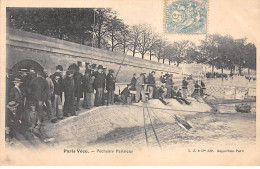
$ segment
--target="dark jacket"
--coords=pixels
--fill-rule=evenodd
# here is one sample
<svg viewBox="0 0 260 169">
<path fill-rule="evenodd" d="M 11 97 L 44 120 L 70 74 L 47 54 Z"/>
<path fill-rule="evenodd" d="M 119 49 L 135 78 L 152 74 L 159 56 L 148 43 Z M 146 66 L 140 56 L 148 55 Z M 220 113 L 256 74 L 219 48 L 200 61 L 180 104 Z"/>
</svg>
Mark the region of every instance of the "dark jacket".
<svg viewBox="0 0 260 169">
<path fill-rule="evenodd" d="M 188 82 L 185 80 L 183 80 L 182 83 L 182 87 L 183 89 L 187 89 Z"/>
<path fill-rule="evenodd" d="M 114 91 L 115 89 L 115 79 L 113 75 L 114 74 L 109 73 L 106 77 L 106 89 L 109 91 Z"/>
<path fill-rule="evenodd" d="M 128 87 L 125 87 L 123 91 L 122 90 L 121 95 L 124 95 L 126 99 L 130 94 L 130 92 L 128 88 Z"/>
<path fill-rule="evenodd" d="M 103 88 L 104 90 L 105 86 L 105 80 L 106 80 L 103 74 L 104 73 L 98 73 L 97 71 L 96 76 L 96 77 L 93 84 L 94 89 L 101 88 Z"/>
<path fill-rule="evenodd" d="M 168 77 L 166 80 L 166 86 L 172 86 L 174 84 L 172 79 Z"/>
<path fill-rule="evenodd" d="M 34 79 L 33 79 L 30 84 L 29 87 L 29 93 L 33 95 L 33 99 L 35 99 L 37 101 L 44 101 L 48 99 L 49 91 L 49 86 L 47 80 L 42 77 L 38 77 Z"/>
<path fill-rule="evenodd" d="M 36 74 L 33 74 L 32 73 L 28 74 L 25 78 L 24 80 L 23 78 L 23 82 L 26 84 L 24 86 L 25 96 L 30 99 L 31 98 L 33 98 L 33 93 L 32 93 L 28 90 L 30 90 L 30 84 L 32 80 L 36 78 Z"/>
<path fill-rule="evenodd" d="M 61 95 L 63 90 L 62 85 L 60 82 L 60 80 L 56 81 L 55 78 L 52 78 L 52 80 L 54 87 L 54 92 L 53 93 L 57 95 Z"/>
<path fill-rule="evenodd" d="M 131 80 L 131 89 L 134 90 L 136 89 L 136 84 L 137 80 L 136 77 L 133 77 Z"/>
<path fill-rule="evenodd" d="M 152 86 L 154 87 L 156 86 L 152 85 L 149 84 L 155 84 L 155 77 L 151 74 L 149 74 L 148 79 L 148 83 L 149 85 L 148 86 Z"/>
<path fill-rule="evenodd" d="M 93 93 L 94 92 L 93 85 L 94 80 L 90 77 L 92 76 L 83 76 L 83 82 L 82 87 L 83 85 L 83 91 L 86 93 Z"/>
<path fill-rule="evenodd" d="M 22 90 L 20 90 L 15 87 L 14 87 L 10 90 L 9 97 L 9 101 L 14 101 L 20 104 L 23 104 L 23 95 L 21 91 Z"/>
<path fill-rule="evenodd" d="M 75 86 L 73 77 L 69 78 L 71 77 L 66 76 L 66 77 L 63 82 L 65 83 L 63 83 L 64 85 L 64 90 L 65 96 L 74 96 L 74 94 Z"/>
<path fill-rule="evenodd" d="M 73 76 L 74 77 L 75 91 L 75 97 L 79 97 L 82 98 L 83 96 L 82 83 L 83 75 L 79 72 L 75 72 Z"/>
</svg>

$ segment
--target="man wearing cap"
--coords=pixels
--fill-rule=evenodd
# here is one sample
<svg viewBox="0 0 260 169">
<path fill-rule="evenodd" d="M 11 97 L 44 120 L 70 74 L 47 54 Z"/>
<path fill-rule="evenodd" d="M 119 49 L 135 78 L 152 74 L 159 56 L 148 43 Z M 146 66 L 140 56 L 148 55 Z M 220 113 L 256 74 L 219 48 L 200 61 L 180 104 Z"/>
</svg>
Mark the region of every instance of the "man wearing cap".
<svg viewBox="0 0 260 169">
<path fill-rule="evenodd" d="M 114 98 L 115 84 L 116 78 L 115 80 L 114 74 L 113 76 L 114 71 L 113 69 L 109 69 L 109 72 L 106 77 L 106 89 L 108 92 L 108 103 L 107 103 L 108 105 L 111 104 L 113 105 L 114 103 Z"/>
<path fill-rule="evenodd" d="M 60 80 L 61 76 L 60 76 L 61 74 L 57 72 L 56 71 L 53 75 L 53 79 L 52 80 L 54 87 L 52 102 L 53 113 L 54 117 L 61 120 L 63 119 L 63 115 L 62 106 L 61 97 L 60 97 L 62 94 L 63 88 Z"/>
<path fill-rule="evenodd" d="M 149 74 L 148 79 L 148 87 L 149 95 L 149 99 L 152 99 L 153 98 L 153 94 L 155 89 L 155 76 L 154 78 L 155 74 L 155 71 L 153 71 Z"/>
<path fill-rule="evenodd" d="M 77 65 L 75 68 L 75 71 L 73 75 L 75 87 L 75 91 L 76 105 L 76 111 L 79 111 L 80 110 L 79 106 L 80 102 L 80 98 L 84 97 L 83 96 L 82 84 L 82 80 L 83 76 L 79 71 L 79 67 Z"/>
<path fill-rule="evenodd" d="M 8 142 L 12 142 L 13 139 L 19 141 L 23 144 L 29 143 L 33 144 L 32 140 L 26 132 L 26 128 L 25 127 L 24 122 L 21 117 L 21 116 L 17 114 L 17 109 L 19 105 L 19 104 L 14 101 L 10 101 L 7 105 L 8 111 L 6 111 L 5 124 L 5 140 Z"/>
<path fill-rule="evenodd" d="M 140 98 L 140 94 L 141 95 L 143 103 L 145 100 L 145 95 L 144 84 L 145 86 L 144 78 L 144 74 L 142 73 L 139 74 L 141 75 L 137 78 L 136 87 L 136 94 L 135 98 L 136 96 L 135 101 L 138 102 L 139 102 Z"/>
<path fill-rule="evenodd" d="M 42 121 L 44 116 L 43 111 L 43 105 L 46 100 L 48 100 L 49 92 L 50 91 L 49 86 L 47 80 L 43 77 L 44 73 L 42 71 L 38 71 L 37 73 L 37 77 L 31 81 L 31 82 L 29 86 L 29 93 L 32 94 L 33 98 L 32 102 L 33 101 L 35 101 L 38 109 L 37 109 L 39 113 L 39 117 Z"/>
<path fill-rule="evenodd" d="M 14 82 L 14 87 L 10 90 L 9 95 L 9 101 L 14 101 L 19 104 L 17 108 L 17 115 L 21 117 L 19 118 L 22 118 L 22 115 L 24 111 L 24 99 L 23 101 L 24 96 L 21 90 L 20 91 L 20 86 L 23 82 L 18 78 L 14 78 L 13 84 Z"/>
<path fill-rule="evenodd" d="M 61 91 L 59 96 L 60 96 L 61 101 L 62 99 L 63 85 L 63 79 L 62 75 L 63 67 L 61 65 L 57 65 L 59 66 L 56 66 L 56 70 L 55 73 L 49 77 L 53 80 L 51 81 L 54 81 L 55 75 L 54 74 L 57 73 L 55 74 L 60 76 L 59 80 L 60 88 L 61 90 L 59 91 Z"/>
<path fill-rule="evenodd" d="M 100 65 L 98 67 L 98 72 L 96 74 L 95 79 L 93 85 L 96 91 L 95 100 L 95 106 L 101 106 L 102 104 L 102 100 L 104 92 L 105 84 L 105 78 L 102 72 L 103 72 L 103 67 L 104 66 Z"/>
<path fill-rule="evenodd" d="M 75 109 L 75 85 L 73 77 L 73 71 L 70 70 L 66 72 L 66 76 L 64 80 L 64 89 L 65 99 L 63 113 L 64 111 L 64 116 L 67 117 L 68 117 L 70 113 L 72 116 L 76 116 Z"/>
</svg>

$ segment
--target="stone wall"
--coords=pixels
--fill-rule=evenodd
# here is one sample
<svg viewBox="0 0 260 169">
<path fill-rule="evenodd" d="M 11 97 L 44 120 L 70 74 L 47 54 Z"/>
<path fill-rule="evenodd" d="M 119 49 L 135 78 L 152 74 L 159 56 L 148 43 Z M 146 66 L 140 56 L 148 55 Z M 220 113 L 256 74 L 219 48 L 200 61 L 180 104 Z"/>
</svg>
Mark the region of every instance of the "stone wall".
<svg viewBox="0 0 260 169">
<path fill-rule="evenodd" d="M 116 73 L 118 69 L 125 56 L 125 58 L 120 71 L 118 75 L 118 82 L 128 82 L 131 78 L 133 73 L 150 72 L 154 70 L 158 72 L 157 75 L 159 76 L 161 71 L 175 74 L 177 77 L 181 70 L 181 69 L 175 66 L 170 66 L 166 64 L 158 63 L 153 61 L 143 60 L 140 58 L 135 58 L 131 56 L 125 55 L 121 53 L 113 52 L 90 47 L 83 45 L 48 37 L 41 35 L 33 33 L 8 28 L 7 35 L 7 68 L 11 68 L 17 63 L 22 60 L 27 59 L 33 60 L 37 62 L 51 73 L 55 72 L 55 66 L 59 64 L 63 66 L 66 70 L 70 64 L 80 62 L 84 66 L 86 62 L 93 64 L 102 65 L 110 69 L 114 69 Z M 81 69 L 83 70 L 86 68 L 82 67 Z"/>
</svg>

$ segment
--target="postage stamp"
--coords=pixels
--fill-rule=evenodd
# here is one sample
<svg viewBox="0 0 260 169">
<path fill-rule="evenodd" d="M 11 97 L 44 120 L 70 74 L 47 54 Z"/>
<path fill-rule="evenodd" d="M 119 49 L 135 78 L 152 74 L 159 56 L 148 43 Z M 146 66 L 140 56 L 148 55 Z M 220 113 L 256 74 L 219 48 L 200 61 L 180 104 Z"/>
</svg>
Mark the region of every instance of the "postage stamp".
<svg viewBox="0 0 260 169">
<path fill-rule="evenodd" d="M 164 21 L 164 32 L 167 33 L 171 33 L 190 34 L 205 34 L 207 31 L 207 22 L 208 4 L 208 0 L 165 0 Z"/>
</svg>

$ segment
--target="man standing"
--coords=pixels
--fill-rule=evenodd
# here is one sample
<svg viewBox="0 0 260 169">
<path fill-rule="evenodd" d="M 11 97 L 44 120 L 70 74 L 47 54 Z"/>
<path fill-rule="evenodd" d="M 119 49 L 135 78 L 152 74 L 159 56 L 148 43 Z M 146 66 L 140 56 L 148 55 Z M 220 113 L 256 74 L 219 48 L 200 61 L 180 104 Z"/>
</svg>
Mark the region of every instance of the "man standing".
<svg viewBox="0 0 260 169">
<path fill-rule="evenodd" d="M 91 77 L 91 71 L 92 70 L 88 69 L 85 71 L 85 75 L 83 77 L 83 85 L 84 97 L 83 108 L 88 109 L 92 108 L 93 104 L 92 103 L 93 95 L 94 91 L 93 86 L 94 78 Z"/>
<path fill-rule="evenodd" d="M 155 76 L 154 78 L 155 74 L 155 71 L 153 71 L 149 74 L 148 79 L 148 87 L 149 95 L 149 99 L 152 99 L 153 97 L 154 92 L 155 88 Z"/>
<path fill-rule="evenodd" d="M 188 81 L 187 83 L 186 78 L 185 76 L 182 82 L 182 85 L 183 97 L 185 100 L 187 97 L 187 91 Z"/>
<path fill-rule="evenodd" d="M 116 82 L 114 75 L 113 76 L 114 71 L 113 69 L 109 69 L 109 72 L 106 77 L 106 89 L 108 92 L 108 100 L 107 104 L 109 104 L 107 105 L 112 104 L 113 106 L 114 102 L 114 98 L 115 84 L 115 80 Z"/>
<path fill-rule="evenodd" d="M 139 102 L 140 98 L 140 94 L 142 98 L 143 103 L 145 100 L 145 93 L 144 86 L 145 84 L 144 79 L 144 75 L 142 72 L 138 78 L 137 77 L 136 88 L 136 102 Z"/>
<path fill-rule="evenodd" d="M 172 78 L 172 74 L 168 76 L 166 80 L 166 87 L 167 91 L 166 94 L 166 98 L 171 98 L 171 93 L 173 85 L 174 84 Z"/>
<path fill-rule="evenodd" d="M 136 74 L 134 73 L 132 78 L 131 81 L 131 85 L 130 90 L 131 90 L 135 91 L 136 89 L 136 83 L 137 79 L 136 78 Z"/>
<path fill-rule="evenodd" d="M 98 66 L 98 71 L 95 76 L 95 79 L 93 85 L 96 91 L 95 100 L 95 106 L 100 106 L 102 105 L 103 91 L 104 93 L 105 83 L 105 77 L 103 73 L 103 66 L 101 65 Z"/>
<path fill-rule="evenodd" d="M 19 118 L 23 118 L 22 117 L 24 110 L 24 99 L 23 101 L 24 96 L 20 89 L 20 86 L 23 82 L 18 78 L 14 78 L 13 84 L 14 82 L 14 87 L 10 90 L 9 97 L 9 101 L 14 101 L 19 104 L 17 107 L 17 116 L 19 116 Z"/>
<path fill-rule="evenodd" d="M 52 80 L 54 87 L 52 102 L 53 112 L 54 116 L 58 119 L 62 120 L 63 118 L 62 106 L 61 97 L 60 97 L 62 93 L 62 86 L 60 82 L 61 82 L 60 79 L 61 78 L 60 73 L 56 72 L 53 74 L 53 78 Z"/>
<path fill-rule="evenodd" d="M 65 100 L 64 107 L 63 112 L 64 110 L 64 116 L 67 117 L 69 113 L 74 116 L 76 116 L 75 109 L 75 86 L 73 76 L 73 71 L 70 71 L 70 70 L 66 72 L 66 78 L 64 80 L 64 86 Z"/>
<path fill-rule="evenodd" d="M 44 78 L 43 77 L 43 73 L 44 72 L 40 71 L 38 72 L 37 73 L 37 77 L 31 81 L 30 85 L 29 86 L 29 93 L 32 94 L 33 98 L 33 101 L 35 101 L 38 109 L 37 109 L 39 113 L 39 118 L 42 122 L 43 120 L 43 115 L 44 117 L 43 110 L 43 105 L 46 100 L 48 100 L 49 92 L 50 91 L 48 83 L 46 79 Z"/>
<path fill-rule="evenodd" d="M 82 80 L 83 76 L 79 71 L 79 67 L 77 66 L 74 73 L 73 78 L 74 76 L 75 89 L 76 105 L 76 111 L 79 111 L 80 110 L 79 106 L 80 98 L 84 97 L 83 96 L 82 85 Z"/>
<path fill-rule="evenodd" d="M 57 65 L 59 66 L 56 66 L 56 71 L 52 76 L 51 74 L 50 78 L 53 80 L 51 81 L 54 81 L 55 75 L 54 74 L 59 75 L 60 76 L 59 80 L 59 84 L 61 88 L 60 95 L 60 99 L 62 100 L 63 85 L 63 79 L 62 75 L 63 67 L 61 65 Z"/>
<path fill-rule="evenodd" d="M 48 93 L 48 97 L 46 101 L 45 99 L 45 102 L 44 102 L 47 108 L 47 111 L 48 117 L 51 121 L 52 123 L 56 123 L 57 119 L 54 117 L 51 104 L 51 100 L 54 92 L 54 85 L 52 81 L 49 77 L 48 75 L 48 71 L 46 70 L 44 70 L 44 77 L 48 83 L 49 89 Z"/>
</svg>

